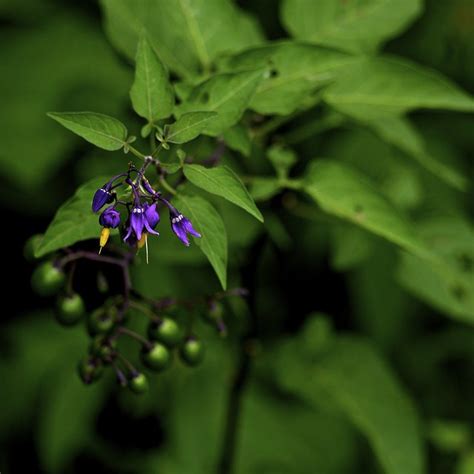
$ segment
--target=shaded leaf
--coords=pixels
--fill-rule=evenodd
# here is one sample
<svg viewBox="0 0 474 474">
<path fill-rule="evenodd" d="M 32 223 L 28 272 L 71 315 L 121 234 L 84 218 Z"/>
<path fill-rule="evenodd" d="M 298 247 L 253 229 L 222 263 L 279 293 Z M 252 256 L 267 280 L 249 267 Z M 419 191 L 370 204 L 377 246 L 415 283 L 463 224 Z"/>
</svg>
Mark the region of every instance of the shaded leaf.
<svg viewBox="0 0 474 474">
<path fill-rule="evenodd" d="M 286 28 L 294 37 L 320 44 L 334 47 L 353 52 L 373 52 L 384 41 L 398 34 L 410 24 L 422 11 L 422 0 L 377 0 L 338 2 L 333 0 L 320 0 L 316 2 L 312 0 L 284 0 L 281 5 L 281 17 Z"/>
<path fill-rule="evenodd" d="M 162 61 L 172 70 L 182 77 L 189 77 L 198 74 L 201 69 L 208 70 L 215 58 L 223 52 L 233 52 L 260 43 L 262 39 L 259 27 L 249 16 L 239 9 L 229 0 L 177 0 L 173 2 L 166 0 L 100 0 L 106 19 L 106 30 L 112 42 L 130 58 L 134 57 L 139 35 L 145 32 L 154 50 L 158 52 Z"/>
<path fill-rule="evenodd" d="M 212 136 L 216 136 L 227 130 L 238 122 L 248 105 L 258 86 L 264 78 L 264 70 L 233 73 L 217 74 L 201 84 L 195 87 L 187 99 L 179 108 L 179 114 L 183 113 L 197 111 L 213 111 L 218 113 L 218 117 L 214 121 L 210 122 L 204 132 Z"/>
<path fill-rule="evenodd" d="M 75 194 L 60 207 L 57 212 L 36 249 L 35 254 L 37 258 L 64 247 L 69 246 L 79 241 L 88 239 L 98 237 L 100 233 L 100 228 L 97 215 L 92 212 L 91 208 L 92 198 L 96 190 L 100 188 L 108 178 L 95 178 L 78 188 Z"/>
</svg>

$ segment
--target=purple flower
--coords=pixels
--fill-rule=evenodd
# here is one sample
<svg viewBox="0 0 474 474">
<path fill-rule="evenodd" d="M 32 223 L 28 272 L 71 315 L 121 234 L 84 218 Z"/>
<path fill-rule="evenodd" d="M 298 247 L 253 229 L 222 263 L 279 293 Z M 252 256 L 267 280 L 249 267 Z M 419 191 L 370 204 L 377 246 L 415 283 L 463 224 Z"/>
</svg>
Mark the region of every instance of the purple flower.
<svg viewBox="0 0 474 474">
<path fill-rule="evenodd" d="M 158 221 L 155 216 L 159 215 L 153 205 L 146 208 L 140 202 L 135 202 L 130 214 L 129 220 L 127 222 L 128 227 L 124 239 L 127 243 L 133 242 L 133 235 L 138 242 L 140 240 L 143 233 L 148 232 L 159 236 L 159 233 L 153 230 L 152 224 L 156 225 Z M 148 211 L 148 216 L 146 212 L 146 211 Z"/>
<path fill-rule="evenodd" d="M 175 210 L 170 211 L 170 216 L 171 226 L 173 231 L 177 236 L 186 246 L 190 245 L 188 237 L 188 233 L 194 236 L 200 238 L 201 236 L 193 227 L 191 221 Z"/>
<path fill-rule="evenodd" d="M 93 197 L 92 204 L 92 211 L 95 212 L 99 211 L 105 204 L 112 202 L 113 198 L 111 191 L 110 193 L 111 187 L 111 183 L 107 183 L 101 188 L 96 191 Z"/>
<path fill-rule="evenodd" d="M 156 194 L 156 191 L 152 188 L 148 180 L 143 176 L 141 180 L 141 183 L 146 192 L 153 196 L 157 195 Z"/>
<path fill-rule="evenodd" d="M 119 212 L 112 205 L 103 211 L 99 218 L 99 222 L 103 227 L 110 228 L 116 228 L 119 226 L 121 217 Z"/>
<path fill-rule="evenodd" d="M 150 205 L 144 204 L 145 213 L 145 217 L 149 225 L 154 229 L 159 222 L 160 221 L 160 217 L 157 208 L 156 209 L 157 205 L 158 204 L 154 203 Z"/>
</svg>

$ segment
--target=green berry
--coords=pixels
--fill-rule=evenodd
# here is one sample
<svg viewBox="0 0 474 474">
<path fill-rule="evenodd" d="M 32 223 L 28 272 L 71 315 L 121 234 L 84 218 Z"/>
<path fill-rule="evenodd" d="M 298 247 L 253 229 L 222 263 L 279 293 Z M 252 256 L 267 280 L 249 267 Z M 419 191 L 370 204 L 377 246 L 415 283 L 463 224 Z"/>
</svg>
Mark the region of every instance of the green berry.
<svg viewBox="0 0 474 474">
<path fill-rule="evenodd" d="M 101 335 L 97 335 L 91 342 L 89 348 L 89 353 L 92 355 L 103 359 L 110 358 L 115 351 L 117 343 L 116 340 L 111 340 L 105 336 Z"/>
<path fill-rule="evenodd" d="M 148 329 L 148 334 L 150 339 L 160 342 L 166 346 L 173 347 L 177 345 L 181 342 L 183 337 L 183 333 L 177 322 L 172 319 L 166 317 L 157 322 L 151 323 Z"/>
<path fill-rule="evenodd" d="M 169 367 L 171 360 L 171 356 L 170 352 L 166 346 L 159 343 L 155 343 L 151 349 L 144 348 L 144 349 L 141 353 L 141 359 L 144 365 L 149 368 L 156 371 L 161 371 Z"/>
<path fill-rule="evenodd" d="M 224 312 L 224 308 L 222 303 L 218 301 L 214 301 L 210 304 L 209 308 L 208 315 L 211 320 L 215 321 L 222 318 Z"/>
<path fill-rule="evenodd" d="M 90 334 L 92 335 L 103 334 L 108 332 L 114 327 L 115 321 L 116 311 L 112 311 L 116 308 L 110 308 L 106 310 L 103 308 L 98 308 L 89 315 L 87 327 Z"/>
<path fill-rule="evenodd" d="M 185 342 L 180 349 L 180 356 L 183 361 L 188 365 L 192 366 L 196 366 L 203 360 L 204 356 L 204 346 L 202 342 L 195 337 L 189 337 Z"/>
<path fill-rule="evenodd" d="M 98 380 L 101 376 L 103 372 L 103 368 L 101 363 L 97 361 L 90 359 L 83 359 L 78 365 L 78 372 L 81 379 L 85 384 L 90 384 Z"/>
<path fill-rule="evenodd" d="M 137 374 L 133 374 L 129 382 L 129 388 L 135 393 L 140 394 L 144 393 L 148 391 L 148 381 L 145 375 L 141 373 L 135 373 Z"/>
<path fill-rule="evenodd" d="M 34 254 L 35 250 L 39 243 L 43 238 L 43 234 L 36 234 L 32 236 L 25 242 L 25 243 L 23 251 L 23 254 L 25 258 L 28 262 L 33 262 L 37 260 Z"/>
<path fill-rule="evenodd" d="M 50 296 L 58 292 L 63 285 L 66 277 L 62 271 L 54 266 L 52 261 L 48 261 L 39 265 L 33 272 L 31 280 L 31 284 L 36 293 L 42 296 Z"/>
<path fill-rule="evenodd" d="M 85 312 L 85 307 L 84 302 L 81 296 L 77 294 L 73 294 L 65 297 L 62 296 L 58 298 L 56 308 L 56 318 L 58 322 L 64 325 L 69 326 L 76 324 L 81 318 Z"/>
</svg>

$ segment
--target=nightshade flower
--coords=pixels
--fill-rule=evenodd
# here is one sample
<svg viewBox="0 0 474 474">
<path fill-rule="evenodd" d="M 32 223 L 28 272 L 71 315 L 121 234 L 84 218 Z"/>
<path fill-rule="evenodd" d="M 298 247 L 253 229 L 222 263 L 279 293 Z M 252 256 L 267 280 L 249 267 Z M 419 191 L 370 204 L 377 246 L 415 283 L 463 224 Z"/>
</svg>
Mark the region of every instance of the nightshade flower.
<svg viewBox="0 0 474 474">
<path fill-rule="evenodd" d="M 97 212 L 106 204 L 112 202 L 113 196 L 111 192 L 112 186 L 112 181 L 108 182 L 101 188 L 96 191 L 93 197 L 92 204 L 92 211 Z"/>
<path fill-rule="evenodd" d="M 120 223 L 120 213 L 112 206 L 105 209 L 102 213 L 99 218 L 99 222 L 103 227 L 112 228 L 117 228 Z"/>
<path fill-rule="evenodd" d="M 188 233 L 194 236 L 200 238 L 201 236 L 193 227 L 191 221 L 185 217 L 180 213 L 176 210 L 170 209 L 170 216 L 171 226 L 173 231 L 177 236 L 186 246 L 190 245 L 188 237 Z"/>
<path fill-rule="evenodd" d="M 129 220 L 127 223 L 128 228 L 127 229 L 124 239 L 128 244 L 131 240 L 132 234 L 139 242 L 143 233 L 147 232 L 152 234 L 159 235 L 159 233 L 153 230 L 153 223 L 155 227 L 159 220 L 158 214 L 156 210 L 156 206 L 152 206 L 146 207 L 139 202 L 136 201 L 131 210 Z"/>
<path fill-rule="evenodd" d="M 115 206 L 110 206 L 102 212 L 99 218 L 99 222 L 103 227 L 101 231 L 99 242 L 100 247 L 98 252 L 101 253 L 103 247 L 106 245 L 110 235 L 110 228 L 116 228 L 120 223 L 120 213 L 113 207 Z"/>
</svg>

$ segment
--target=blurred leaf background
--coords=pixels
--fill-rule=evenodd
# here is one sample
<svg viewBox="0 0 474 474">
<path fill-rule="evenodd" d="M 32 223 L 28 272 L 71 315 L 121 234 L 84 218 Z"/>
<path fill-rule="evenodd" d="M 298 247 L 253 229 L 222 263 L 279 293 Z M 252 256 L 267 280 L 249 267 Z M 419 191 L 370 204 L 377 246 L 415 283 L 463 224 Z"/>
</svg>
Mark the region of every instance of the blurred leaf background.
<svg viewBox="0 0 474 474">
<path fill-rule="evenodd" d="M 259 320 L 250 376 L 242 394 L 236 445 L 235 473 L 362 473 L 417 474 L 472 473 L 474 460 L 474 265 L 473 196 L 474 116 L 466 94 L 474 94 L 474 1 L 391 0 L 381 17 L 340 19 L 338 8 L 371 7 L 385 2 L 346 0 L 238 0 L 126 1 L 0 0 L 0 95 L 0 194 L 4 223 L 4 304 L 0 342 L 0 472 L 76 473 L 86 470 L 116 473 L 214 473 L 223 444 L 228 396 L 238 359 L 240 333 L 248 315 Z M 313 157 L 330 157 L 362 174 L 391 205 L 411 218 L 424 242 L 450 264 L 449 271 L 404 250 L 415 246 L 392 219 L 395 238 L 324 214 L 313 205 L 265 181 L 251 183 L 252 194 L 272 199 L 261 205 L 266 219 L 264 234 L 256 220 L 226 202 L 211 200 L 224 217 L 229 241 L 229 285 L 244 284 L 253 292 L 248 303 L 234 302 L 225 309 L 231 337 L 222 341 L 207 327 L 201 328 L 209 343 L 205 365 L 193 371 L 176 364 L 172 371 L 154 378 L 151 392 L 141 399 L 119 390 L 110 379 L 92 387 L 81 386 L 74 365 L 87 347 L 86 331 L 60 328 L 53 320 L 50 301 L 37 298 L 28 286 L 32 268 L 22 257 L 22 245 L 28 236 L 44 230 L 58 206 L 88 179 L 121 171 L 129 159 L 121 152 L 102 152 L 73 136 L 45 116 L 50 110 L 91 110 L 119 117 L 136 136 L 141 124 L 131 111 L 129 98 L 138 25 L 146 26 L 183 97 L 201 72 L 200 64 L 211 70 L 216 62 L 221 70 L 245 70 L 248 61 L 258 65 L 275 46 L 265 46 L 248 55 L 239 51 L 289 36 L 336 49 L 323 59 L 336 68 L 353 60 L 347 53 L 366 54 L 344 79 L 323 90 L 324 107 L 311 108 L 275 132 L 269 159 L 238 127 L 224 136 L 230 147 L 223 159 L 238 170 L 265 175 L 272 164 L 297 175 Z M 164 228 L 160 246 L 151 247 L 152 266 L 136 265 L 133 277 L 142 292 L 152 297 L 197 295 L 219 290 L 218 282 L 197 248 L 184 249 L 171 244 Z M 396 116 L 384 104 L 374 107 L 352 97 L 356 82 L 360 96 L 382 74 L 382 92 L 397 98 L 404 89 L 388 86 L 394 70 L 410 80 L 410 71 L 418 66 L 438 71 L 460 87 L 439 94 L 429 75 L 414 86 L 418 96 L 395 106 Z M 297 103 L 316 100 L 304 79 L 290 87 L 277 75 L 270 90 L 259 90 L 250 105 L 259 114 L 292 114 Z M 310 194 L 323 210 L 353 205 L 351 177 L 341 176 L 342 188 L 324 189 L 313 181 Z M 290 46 L 274 56 L 280 74 L 316 72 L 306 46 Z M 197 21 L 207 25 L 201 49 L 187 35 L 178 4 L 195 8 Z M 212 153 L 212 142 L 206 138 L 194 145 L 201 157 Z M 382 62 L 371 57 L 377 51 L 402 58 Z M 280 145 L 291 145 L 295 157 L 281 156 Z M 376 236 L 395 240 L 403 251 Z M 339 173 L 335 165 L 325 173 Z"/>
</svg>

